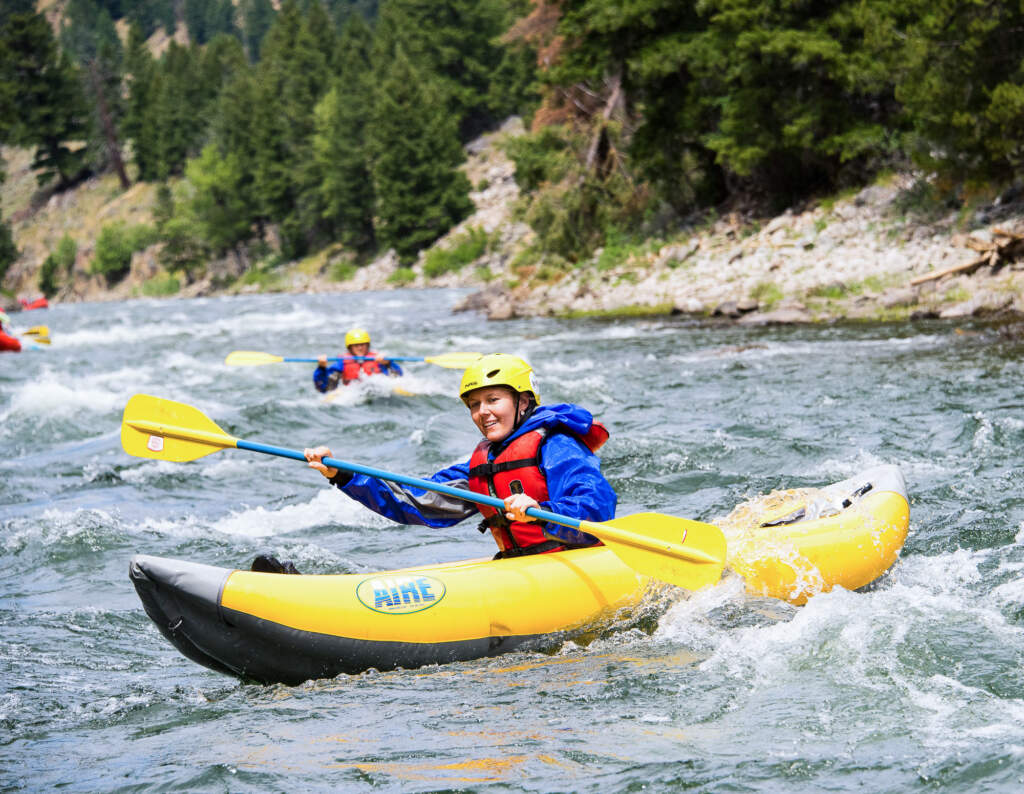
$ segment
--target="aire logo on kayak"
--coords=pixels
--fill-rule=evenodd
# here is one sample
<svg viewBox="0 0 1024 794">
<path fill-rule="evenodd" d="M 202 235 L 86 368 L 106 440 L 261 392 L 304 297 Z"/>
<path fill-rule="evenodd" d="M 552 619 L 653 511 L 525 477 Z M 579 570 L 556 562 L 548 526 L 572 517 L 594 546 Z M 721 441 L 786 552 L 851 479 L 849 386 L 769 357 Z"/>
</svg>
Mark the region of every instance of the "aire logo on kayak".
<svg viewBox="0 0 1024 794">
<path fill-rule="evenodd" d="M 375 577 L 361 581 L 356 590 L 357 597 L 362 604 L 372 610 L 386 614 L 407 614 L 422 611 L 436 605 L 444 596 L 447 589 L 441 580 L 428 576 L 420 575 L 416 576 Z"/>
</svg>

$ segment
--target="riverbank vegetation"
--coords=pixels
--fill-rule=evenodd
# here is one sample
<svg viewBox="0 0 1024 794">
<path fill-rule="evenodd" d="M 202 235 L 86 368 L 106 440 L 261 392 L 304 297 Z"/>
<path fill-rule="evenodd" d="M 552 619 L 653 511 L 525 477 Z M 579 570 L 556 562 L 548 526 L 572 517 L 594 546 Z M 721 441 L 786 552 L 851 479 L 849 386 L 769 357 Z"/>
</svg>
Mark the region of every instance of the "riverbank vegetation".
<svg viewBox="0 0 1024 794">
<path fill-rule="evenodd" d="M 416 256 L 469 214 L 471 186 L 460 168 L 465 144 L 514 113 L 525 117 L 531 132 L 506 143 L 522 194 L 517 211 L 535 234 L 518 259 L 553 278 L 580 263 L 603 263 L 727 210 L 760 218 L 806 201 L 871 183 L 882 172 L 915 170 L 935 205 L 969 207 L 975 198 L 1014 189 L 1024 156 L 1024 50 L 1017 33 L 1024 19 L 1020 3 L 958 0 L 840 0 L 828 3 L 715 0 L 699 3 L 656 0 L 625 6 L 612 0 L 285 0 L 276 11 L 270 0 L 66 0 L 39 12 L 33 0 L 10 0 L 0 12 L 0 141 L 32 150 L 41 195 L 55 196 L 95 174 L 114 174 L 122 191 L 139 181 L 158 184 L 151 226 L 103 225 L 95 239 L 70 241 L 93 251 L 89 272 L 113 284 L 126 273 L 125 254 L 155 242 L 164 269 L 159 292 L 197 278 L 216 259 L 231 260 L 230 275 L 262 284 L 276 263 L 341 250 L 331 267 L 348 275 L 389 248 L 398 254 L 394 283 L 409 279 Z M 65 250 L 37 252 L 36 283 L 51 295 L 72 277 Z M 465 265 L 466 254 L 490 245 L 478 235 L 449 257 L 433 256 L 429 267 L 440 274 Z M 8 222 L 0 224 L 0 281 L 19 253 Z"/>
</svg>

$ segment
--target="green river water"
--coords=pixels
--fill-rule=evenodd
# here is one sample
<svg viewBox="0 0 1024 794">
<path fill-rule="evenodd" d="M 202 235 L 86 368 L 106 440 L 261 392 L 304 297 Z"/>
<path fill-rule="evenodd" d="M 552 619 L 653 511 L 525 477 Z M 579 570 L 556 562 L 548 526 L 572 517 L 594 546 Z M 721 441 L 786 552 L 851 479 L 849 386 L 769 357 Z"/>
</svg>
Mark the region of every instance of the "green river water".
<svg viewBox="0 0 1024 794">
<path fill-rule="evenodd" d="M 519 320 L 497 324 L 450 310 L 464 292 L 438 290 L 64 305 L 15 317 L 16 325 L 50 324 L 53 349 L 0 357 L 0 791 L 623 791 L 792 792 L 1021 791 L 1024 784 L 1024 485 L 1020 462 L 1024 431 L 1024 343 L 996 326 L 939 323 L 859 324 L 753 329 L 665 318 L 634 320 Z M 143 392 L 194 404 L 237 437 L 293 448 L 326 442 L 338 457 L 420 477 L 467 457 L 479 437 L 457 397 L 458 372 L 412 363 L 402 384 L 418 396 L 395 397 L 382 382 L 354 386 L 329 406 L 312 389 L 310 364 L 228 369 L 224 355 L 240 348 L 297 357 L 340 352 L 345 329 L 367 326 L 382 353 L 428 355 L 455 350 L 505 351 L 530 359 L 544 402 L 576 402 L 592 410 L 613 432 L 600 455 L 623 514 L 648 510 L 711 521 L 750 498 L 777 488 L 820 486 L 884 462 L 900 466 L 911 497 L 911 530 L 900 561 L 866 592 L 833 591 L 799 607 L 746 595 L 735 576 L 699 593 L 661 592 L 643 614 L 547 649 L 443 666 L 346 676 L 290 687 L 249 684 L 202 668 L 176 652 L 146 616 L 126 573 L 132 554 L 146 553 L 229 567 L 247 567 L 255 554 L 269 551 L 311 573 L 370 571 L 490 555 L 494 545 L 469 523 L 443 530 L 393 525 L 351 501 L 299 463 L 231 449 L 184 465 L 128 457 L 119 446 L 120 413 L 131 394 Z"/>
</svg>

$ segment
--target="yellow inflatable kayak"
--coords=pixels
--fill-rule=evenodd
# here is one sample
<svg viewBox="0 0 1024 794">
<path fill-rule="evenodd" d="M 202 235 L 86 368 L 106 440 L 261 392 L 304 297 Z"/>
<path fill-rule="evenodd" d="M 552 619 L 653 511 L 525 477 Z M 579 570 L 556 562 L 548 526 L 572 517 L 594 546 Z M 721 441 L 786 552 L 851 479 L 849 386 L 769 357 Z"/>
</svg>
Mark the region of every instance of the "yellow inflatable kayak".
<svg viewBox="0 0 1024 794">
<path fill-rule="evenodd" d="M 389 377 L 386 381 L 384 376 L 375 376 L 370 380 L 360 381 L 358 386 L 340 386 L 336 389 L 328 393 L 322 398 L 322 402 L 329 404 L 352 404 L 352 402 L 361 402 L 371 397 L 379 397 L 396 396 L 407 397 L 418 396 L 416 392 L 394 383 L 386 382 L 392 380 L 401 380 L 401 378 L 393 379 Z M 361 385 L 362 391 L 353 397 L 352 388 L 359 389 Z"/>
<path fill-rule="evenodd" d="M 213 669 L 262 682 L 294 683 L 369 669 L 405 668 L 485 657 L 545 644 L 606 619 L 618 608 L 638 601 L 649 583 L 604 546 L 502 560 L 475 560 L 369 574 L 287 575 L 236 570 L 143 555 L 133 557 L 129 573 L 147 612 L 163 634 L 186 656 Z M 802 603 L 811 595 L 839 585 L 853 590 L 874 581 L 894 563 L 907 534 L 908 512 L 905 484 L 896 466 L 882 466 L 819 491 L 785 491 L 770 504 L 743 505 L 722 521 L 729 542 L 728 565 L 745 579 L 750 592 Z"/>
</svg>

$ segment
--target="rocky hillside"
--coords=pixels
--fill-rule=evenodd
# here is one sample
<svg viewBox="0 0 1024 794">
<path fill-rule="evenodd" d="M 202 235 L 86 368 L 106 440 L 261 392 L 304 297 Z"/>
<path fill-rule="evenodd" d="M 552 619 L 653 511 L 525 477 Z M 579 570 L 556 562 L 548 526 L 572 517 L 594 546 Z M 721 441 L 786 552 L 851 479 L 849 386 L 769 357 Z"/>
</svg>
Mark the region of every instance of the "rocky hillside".
<svg viewBox="0 0 1024 794">
<path fill-rule="evenodd" d="M 477 212 L 446 235 L 411 268 L 402 268 L 392 253 L 356 269 L 341 250 L 327 250 L 305 260 L 239 276 L 250 263 L 212 262 L 208 276 L 178 291 L 180 297 L 236 291 L 346 291 L 437 286 L 467 286 L 479 289 L 464 302 L 465 309 L 482 311 L 491 319 L 543 314 L 676 313 L 732 318 L 741 323 L 808 322 L 838 318 L 892 319 L 909 316 L 959 317 L 1024 311 L 1024 205 L 1013 190 L 967 216 L 955 209 L 939 217 L 916 200 L 919 187 L 912 176 L 902 175 L 800 211 L 789 211 L 766 222 L 729 215 L 679 233 L 675 238 L 621 250 L 597 252 L 592 260 L 566 270 L 526 256 L 533 232 L 515 217 L 518 194 L 513 165 L 500 151 L 501 138 L 522 132 L 522 122 L 513 118 L 504 128 L 469 145 L 466 167 Z M 129 277 L 112 289 L 88 272 L 93 243 L 101 225 L 112 220 L 143 224 L 151 219 L 153 187 L 139 184 L 122 194 L 112 179 L 100 178 L 35 206 L 26 198 L 27 160 L 9 152 L 3 207 L 23 256 L 11 269 L 6 285 L 26 295 L 34 292 L 38 268 L 64 232 L 70 234 L 80 246 L 73 283 L 57 297 L 66 300 L 104 300 L 145 294 L 147 284 L 163 277 L 154 247 L 135 255 Z M 437 253 L 454 251 L 474 236 L 487 239 L 475 261 L 466 262 Z"/>
</svg>

